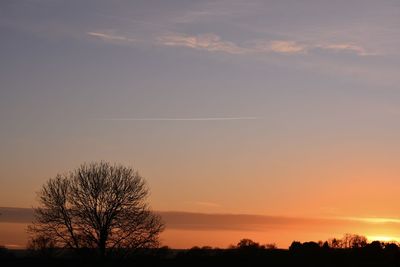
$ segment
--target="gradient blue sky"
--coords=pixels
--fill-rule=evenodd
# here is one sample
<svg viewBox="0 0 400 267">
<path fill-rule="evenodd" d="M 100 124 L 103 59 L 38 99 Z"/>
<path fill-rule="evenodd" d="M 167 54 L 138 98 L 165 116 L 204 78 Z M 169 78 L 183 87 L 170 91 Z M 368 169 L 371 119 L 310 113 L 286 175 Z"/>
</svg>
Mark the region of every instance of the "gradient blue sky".
<svg viewBox="0 0 400 267">
<path fill-rule="evenodd" d="M 399 179 L 400 169 L 399 119 L 400 111 L 400 1 L 343 1 L 255 1 L 233 0 L 197 1 L 120 1 L 2 0 L 0 4 L 0 182 L 0 206 L 29 207 L 35 204 L 35 193 L 47 178 L 75 168 L 84 161 L 105 160 L 134 166 L 148 181 L 152 190 L 151 203 L 154 209 L 202 212 L 266 214 L 292 216 L 337 217 L 400 217 Z"/>
</svg>

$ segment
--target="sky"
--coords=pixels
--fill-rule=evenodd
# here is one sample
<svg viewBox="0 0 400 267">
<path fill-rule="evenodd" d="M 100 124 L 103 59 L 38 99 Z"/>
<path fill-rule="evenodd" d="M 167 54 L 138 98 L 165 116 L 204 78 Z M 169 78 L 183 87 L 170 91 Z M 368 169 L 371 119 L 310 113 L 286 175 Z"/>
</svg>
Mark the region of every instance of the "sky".
<svg viewBox="0 0 400 267">
<path fill-rule="evenodd" d="M 209 242 L 219 246 L 236 242 L 239 237 L 250 237 L 262 243 L 273 242 L 285 247 L 296 233 L 296 218 L 307 218 L 308 222 L 298 239 L 317 239 L 349 232 L 374 236 L 400 237 L 400 228 L 394 225 L 389 232 L 375 225 L 400 218 L 399 141 L 400 90 L 400 1 L 391 0 L 320 0 L 280 1 L 236 0 L 191 1 L 161 0 L 126 1 L 4 0 L 0 2 L 0 207 L 30 208 L 37 205 L 36 193 L 47 179 L 76 168 L 83 162 L 104 160 L 134 167 L 147 181 L 151 189 L 150 204 L 158 212 L 186 212 L 204 215 L 238 215 L 290 217 L 294 226 L 288 237 L 264 224 L 263 231 L 225 227 L 217 241 L 203 240 L 211 230 L 167 228 L 164 243 L 177 247 L 188 247 Z M 366 229 L 350 223 L 332 233 L 327 228 L 319 233 L 313 232 L 320 219 L 364 222 L 375 217 Z M 0 222 L 0 232 L 11 227 L 8 223 Z"/>
</svg>

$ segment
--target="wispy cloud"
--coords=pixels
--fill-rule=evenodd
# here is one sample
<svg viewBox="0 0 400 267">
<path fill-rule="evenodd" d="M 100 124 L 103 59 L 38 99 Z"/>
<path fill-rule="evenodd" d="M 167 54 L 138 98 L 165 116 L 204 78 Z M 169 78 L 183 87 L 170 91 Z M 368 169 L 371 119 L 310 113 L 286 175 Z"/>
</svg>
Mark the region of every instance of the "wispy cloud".
<svg viewBox="0 0 400 267">
<path fill-rule="evenodd" d="M 0 207 L 0 214 L 1 214 L 0 218 L 0 222 L 7 223 L 21 223 L 32 222 L 33 218 L 33 209 L 28 208 L 24 208 L 4 207 Z"/>
<path fill-rule="evenodd" d="M 339 52 L 349 52 L 354 53 L 360 56 L 376 55 L 375 54 L 377 53 L 373 53 L 368 51 L 364 48 L 358 45 L 356 45 L 352 43 L 334 43 L 330 44 L 317 45 L 314 47 L 327 50 Z"/>
<path fill-rule="evenodd" d="M 344 217 L 342 218 L 338 217 L 341 219 L 345 219 L 354 221 L 358 221 L 367 223 L 378 224 L 393 223 L 400 224 L 400 219 L 396 218 L 392 218 L 376 217 Z"/>
<path fill-rule="evenodd" d="M 377 54 L 370 51 L 359 45 L 352 43 L 328 43 L 322 44 L 314 43 L 310 41 L 302 43 L 296 41 L 278 40 L 274 40 L 272 41 L 257 41 L 255 45 L 251 50 L 256 53 L 265 52 L 273 52 L 283 54 L 296 54 L 312 52 L 313 50 L 318 49 L 322 49 L 328 51 L 340 53 L 344 52 L 351 53 L 355 54 L 359 56 L 366 56 L 375 55 Z"/>
<path fill-rule="evenodd" d="M 222 121 L 243 120 L 255 120 L 259 118 L 257 117 L 193 117 L 189 118 L 99 118 L 95 120 L 110 121 Z"/>
<path fill-rule="evenodd" d="M 269 54 L 273 53 L 290 55 L 311 53 L 314 49 L 322 49 L 327 51 L 352 53 L 361 56 L 376 55 L 363 47 L 352 43 L 332 43 L 320 44 L 317 42 L 307 41 L 309 42 L 300 42 L 292 40 L 251 40 L 244 43 L 247 45 L 241 45 L 231 41 L 224 40 L 219 36 L 213 33 L 198 35 L 191 35 L 175 33 L 168 33 L 170 34 L 163 35 L 157 39 L 158 44 L 169 46 L 183 47 L 212 52 L 222 52 L 232 54 Z"/>
<path fill-rule="evenodd" d="M 271 53 L 288 54 L 292 54 L 305 53 L 307 50 L 307 46 L 303 44 L 301 44 L 295 41 L 277 40 L 258 40 L 253 42 L 254 44 L 255 45 L 249 47 L 250 50 L 254 53 Z"/>
<path fill-rule="evenodd" d="M 262 215 L 240 214 L 197 213 L 185 212 L 158 212 L 166 222 L 169 229 L 209 230 L 227 230 L 250 231 L 265 231 L 273 229 L 313 229 L 315 232 L 315 228 L 328 233 L 334 229 L 339 229 L 341 233 L 351 232 L 357 229 L 361 232 L 365 232 L 371 229 L 371 225 L 378 231 L 384 229 L 398 229 L 399 225 L 399 221 L 395 219 L 387 219 L 373 218 L 379 220 L 378 223 L 368 218 L 311 218 L 297 217 L 275 216 Z"/>
<path fill-rule="evenodd" d="M 193 230 L 215 230 L 264 231 L 277 228 L 284 229 L 294 228 L 313 229 L 318 228 L 328 232 L 334 229 L 340 229 L 344 233 L 358 229 L 362 232 L 370 230 L 372 225 L 376 231 L 390 229 L 394 231 L 400 226 L 400 219 L 396 218 L 362 217 L 341 217 L 319 218 L 308 218 L 244 214 L 229 214 L 207 213 L 168 211 L 160 211 L 156 213 L 159 213 L 165 221 L 168 229 Z M 0 207 L 1 216 L 0 217 L 0 223 L 4 222 L 13 223 L 30 223 L 33 219 L 33 210 L 28 208 L 12 208 Z M 215 203 L 198 201 L 199 205 L 219 205 Z"/>
<path fill-rule="evenodd" d="M 160 44 L 168 46 L 178 46 L 191 48 L 201 50 L 206 50 L 212 52 L 218 51 L 219 52 L 223 52 L 231 54 L 250 54 L 271 53 L 290 54 L 303 53 L 306 51 L 307 47 L 294 41 L 286 41 L 276 40 L 268 41 L 248 42 L 254 44 L 245 46 L 237 44 L 231 41 L 224 40 L 219 36 L 212 33 L 200 35 L 190 35 L 175 33 L 171 33 L 157 38 Z"/>
<path fill-rule="evenodd" d="M 241 54 L 246 53 L 247 49 L 239 46 L 229 41 L 225 41 L 221 39 L 218 35 L 210 33 L 209 34 L 193 35 L 189 35 L 173 33 L 169 33 L 158 38 L 159 43 L 168 46 L 178 46 L 191 48 L 200 50 L 204 50 L 212 52 L 217 52 L 215 51 L 223 52 L 231 54 Z"/>
<path fill-rule="evenodd" d="M 87 35 L 92 36 L 92 37 L 101 39 L 105 41 L 109 41 L 118 42 L 128 43 L 137 42 L 137 40 L 135 39 L 120 35 L 109 34 L 101 32 L 87 32 Z"/>
<path fill-rule="evenodd" d="M 306 51 L 306 47 L 303 45 L 301 45 L 293 41 L 273 41 L 270 43 L 270 47 L 273 52 L 289 54 L 298 53 L 302 53 Z"/>
<path fill-rule="evenodd" d="M 310 54 L 315 50 L 320 49 L 337 53 L 352 53 L 359 56 L 364 56 L 377 55 L 362 46 L 354 43 L 348 43 L 344 42 L 340 43 L 326 43 L 315 41 L 301 42 L 293 40 L 251 40 L 247 41 L 242 44 L 236 43 L 232 41 L 225 40 L 220 36 L 214 33 L 201 34 L 197 35 L 193 35 L 171 32 L 162 34 L 149 42 L 159 45 L 174 47 L 183 47 L 191 49 L 239 55 L 248 54 L 283 54 L 287 55 L 304 54 Z M 134 44 L 139 42 L 139 40 L 122 34 L 116 34 L 100 31 L 92 31 L 85 33 L 94 38 L 109 42 L 121 44 Z"/>
</svg>

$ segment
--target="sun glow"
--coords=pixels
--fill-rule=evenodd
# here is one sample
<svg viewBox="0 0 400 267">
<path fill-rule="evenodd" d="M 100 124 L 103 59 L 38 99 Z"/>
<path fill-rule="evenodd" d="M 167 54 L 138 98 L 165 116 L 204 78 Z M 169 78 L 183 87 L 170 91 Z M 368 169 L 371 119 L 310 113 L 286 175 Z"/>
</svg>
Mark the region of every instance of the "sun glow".
<svg viewBox="0 0 400 267">
<path fill-rule="evenodd" d="M 363 222 L 368 223 L 376 224 L 393 223 L 400 223 L 400 219 L 396 218 L 390 218 L 372 217 L 343 217 L 340 219 L 345 219 L 350 220 Z"/>
<path fill-rule="evenodd" d="M 400 219 L 394 218 L 384 218 L 372 217 L 368 217 L 366 218 L 355 218 L 355 220 L 358 220 L 363 221 L 369 223 L 400 223 Z"/>
<path fill-rule="evenodd" d="M 400 237 L 391 236 L 379 235 L 371 235 L 367 236 L 367 238 L 370 242 L 374 241 L 389 242 L 400 242 Z"/>
</svg>

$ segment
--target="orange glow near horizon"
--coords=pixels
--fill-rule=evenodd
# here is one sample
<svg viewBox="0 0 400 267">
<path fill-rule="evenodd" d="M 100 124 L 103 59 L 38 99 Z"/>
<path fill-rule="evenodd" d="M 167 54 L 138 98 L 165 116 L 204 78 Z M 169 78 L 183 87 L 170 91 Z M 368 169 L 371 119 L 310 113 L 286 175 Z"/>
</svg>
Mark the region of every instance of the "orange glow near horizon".
<svg viewBox="0 0 400 267">
<path fill-rule="evenodd" d="M 374 241 L 389 242 L 393 242 L 397 243 L 400 242 L 400 237 L 390 236 L 381 236 L 377 235 L 377 236 L 372 235 L 370 236 L 366 236 L 369 242 L 370 241 Z"/>
<path fill-rule="evenodd" d="M 288 248 L 292 241 L 323 241 L 333 238 L 340 238 L 346 233 L 352 233 L 366 236 L 369 242 L 375 241 L 390 242 L 400 242 L 400 238 L 397 235 L 400 224 L 398 219 L 378 218 L 326 219 L 312 219 L 298 218 L 272 217 L 273 222 L 268 222 L 269 217 L 265 217 L 267 221 L 261 223 L 259 216 L 251 217 L 245 217 L 249 215 L 222 215 L 212 214 L 200 215 L 189 213 L 178 213 L 178 217 L 174 218 L 169 215 L 167 217 L 167 228 L 161 235 L 161 245 L 166 245 L 172 248 L 190 248 L 194 246 L 209 246 L 213 247 L 226 248 L 231 245 L 235 245 L 240 239 L 247 238 L 251 239 L 261 244 L 275 244 L 280 248 Z M 13 249 L 24 248 L 27 242 L 28 236 L 26 231 L 28 223 L 12 223 L 0 222 L 0 244 Z M 239 221 L 232 221 L 233 225 L 227 225 L 225 221 L 233 218 L 230 216 L 243 216 L 243 222 Z M 209 221 L 204 220 L 202 216 L 207 216 Z M 190 216 L 201 216 L 191 218 Z M 197 224 L 195 220 L 200 220 Z M 184 221 L 179 224 L 179 220 Z"/>
</svg>

